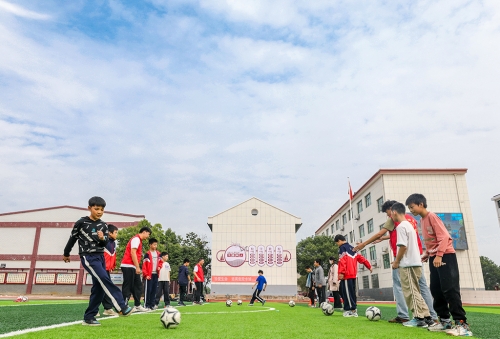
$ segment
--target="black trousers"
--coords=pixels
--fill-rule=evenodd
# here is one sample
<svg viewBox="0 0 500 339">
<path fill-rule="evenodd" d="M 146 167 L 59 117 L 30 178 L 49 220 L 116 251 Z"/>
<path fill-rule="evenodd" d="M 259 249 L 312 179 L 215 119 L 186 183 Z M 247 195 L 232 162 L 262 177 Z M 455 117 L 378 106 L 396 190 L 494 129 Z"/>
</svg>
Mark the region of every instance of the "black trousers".
<svg viewBox="0 0 500 339">
<path fill-rule="evenodd" d="M 340 283 L 340 291 L 343 299 L 344 305 L 344 311 L 347 311 L 356 310 L 357 306 L 356 287 L 356 280 L 355 278 L 353 279 L 349 279 L 341 280 Z"/>
<path fill-rule="evenodd" d="M 180 304 L 183 304 L 186 297 L 187 291 L 187 285 L 179 285 L 180 293 L 179 291 L 180 296 L 179 301 Z"/>
<path fill-rule="evenodd" d="M 339 291 L 331 291 L 332 296 L 334 299 L 334 308 L 342 308 L 341 297 Z"/>
<path fill-rule="evenodd" d="M 261 294 L 262 290 L 255 289 L 255 290 L 251 299 L 250 304 L 253 304 L 255 300 L 257 300 L 262 303 L 264 301 L 260 296 L 260 292 Z"/>
<path fill-rule="evenodd" d="M 155 305 L 157 291 L 158 283 L 158 274 L 152 274 L 151 279 L 149 280 L 145 279 L 145 294 L 144 303 L 146 308 L 148 308 L 152 309 Z"/>
<path fill-rule="evenodd" d="M 169 296 L 170 282 L 168 281 L 159 281 L 158 283 L 158 287 L 156 296 L 155 305 L 158 306 L 162 295 L 164 296 L 164 302 L 165 306 L 169 306 L 170 304 L 170 294 Z"/>
<path fill-rule="evenodd" d="M 134 301 L 134 306 L 141 306 L 142 283 L 141 278 L 141 274 L 136 274 L 136 269 L 131 267 L 121 267 L 123 274 L 123 279 L 122 290 L 123 298 L 128 302 L 132 294 Z"/>
<path fill-rule="evenodd" d="M 196 302 L 200 302 L 203 295 L 203 282 L 195 282 L 196 289 L 195 292 L 194 301 Z"/>
<path fill-rule="evenodd" d="M 443 254 L 442 262 L 447 264 L 437 268 L 433 265 L 435 257 L 429 257 L 430 281 L 430 290 L 434 300 L 433 303 L 434 308 L 438 316 L 443 319 L 450 319 L 450 314 L 456 322 L 462 320 L 466 323 L 466 313 L 462 306 L 459 281 L 459 272 L 457 259 L 455 253 Z"/>
<path fill-rule="evenodd" d="M 324 285 L 321 287 L 315 287 L 318 295 L 318 303 L 321 304 L 321 303 L 326 301 L 326 286 Z"/>
<path fill-rule="evenodd" d="M 104 295 L 108 295 L 113 305 L 118 312 L 125 310 L 127 306 L 120 292 L 120 290 L 111 280 L 105 268 L 105 262 L 103 254 L 90 254 L 88 255 L 82 255 L 80 258 L 82 265 L 89 274 L 91 274 L 93 283 L 89 300 L 89 305 L 84 314 L 84 319 L 87 320 L 95 319 L 95 315 L 98 313 L 99 307 L 103 300 Z"/>
<path fill-rule="evenodd" d="M 314 306 L 315 304 L 315 291 L 312 287 L 308 289 L 308 296 L 310 300 L 310 305 Z"/>
</svg>

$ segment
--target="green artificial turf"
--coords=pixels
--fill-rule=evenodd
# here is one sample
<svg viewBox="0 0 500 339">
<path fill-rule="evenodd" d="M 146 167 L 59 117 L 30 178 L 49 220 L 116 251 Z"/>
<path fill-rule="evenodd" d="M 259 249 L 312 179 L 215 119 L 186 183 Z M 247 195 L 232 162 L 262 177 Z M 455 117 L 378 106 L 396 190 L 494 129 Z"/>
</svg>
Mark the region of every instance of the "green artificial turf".
<svg viewBox="0 0 500 339">
<path fill-rule="evenodd" d="M 79 323 L 75 325 L 20 335 L 14 338 L 35 338 L 39 339 L 52 338 L 136 338 L 140 337 L 163 338 L 245 338 L 350 338 L 447 338 L 446 333 L 433 333 L 423 329 L 407 328 L 397 324 L 391 324 L 386 321 L 395 316 L 395 305 L 377 305 L 382 311 L 382 321 L 372 322 L 362 316 L 368 305 L 359 305 L 359 318 L 344 318 L 341 312 L 337 312 L 332 316 L 324 316 L 320 309 L 309 308 L 304 304 L 298 304 L 293 308 L 284 303 L 266 303 L 265 307 L 258 305 L 249 308 L 246 303 L 241 306 L 226 307 L 223 302 L 206 304 L 202 306 L 191 306 L 180 308 L 182 320 L 178 328 L 165 330 L 159 320 L 161 311 L 133 315 L 129 317 L 111 318 L 100 320 L 102 325 L 98 327 L 83 326 Z M 5 307 L 0 302 L 0 334 L 25 328 L 76 321 L 81 321 L 86 305 L 81 303 L 71 304 L 51 304 L 31 306 L 29 302 L 18 307 Z M 499 315 L 500 307 L 466 307 L 475 338 L 498 338 L 500 334 Z"/>
</svg>

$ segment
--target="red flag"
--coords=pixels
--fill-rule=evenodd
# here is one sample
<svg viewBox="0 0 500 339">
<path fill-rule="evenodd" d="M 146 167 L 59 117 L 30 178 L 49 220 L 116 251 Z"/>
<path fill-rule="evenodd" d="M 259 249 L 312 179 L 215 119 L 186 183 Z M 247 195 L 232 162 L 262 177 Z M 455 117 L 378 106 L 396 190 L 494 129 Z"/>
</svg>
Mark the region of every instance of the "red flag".
<svg viewBox="0 0 500 339">
<path fill-rule="evenodd" d="M 352 202 L 353 198 L 353 193 L 351 187 L 349 179 L 348 181 L 348 190 L 349 198 Z"/>
</svg>

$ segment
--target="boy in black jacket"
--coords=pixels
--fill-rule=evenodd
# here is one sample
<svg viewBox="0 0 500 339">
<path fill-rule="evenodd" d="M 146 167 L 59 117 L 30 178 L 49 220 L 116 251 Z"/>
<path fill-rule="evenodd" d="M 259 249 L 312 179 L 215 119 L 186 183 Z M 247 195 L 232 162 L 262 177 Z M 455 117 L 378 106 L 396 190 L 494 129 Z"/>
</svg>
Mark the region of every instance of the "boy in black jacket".
<svg viewBox="0 0 500 339">
<path fill-rule="evenodd" d="M 95 318 L 105 294 L 109 297 L 113 305 L 120 314 L 126 316 L 132 313 L 132 308 L 127 305 L 124 300 L 120 289 L 114 285 L 107 273 L 105 265 L 104 254 L 104 248 L 108 241 L 108 229 L 107 224 L 100 219 L 103 215 L 106 202 L 101 197 L 92 197 L 89 201 L 89 206 L 90 216 L 82 218 L 76 222 L 72 230 L 71 235 L 64 250 L 63 261 L 69 264 L 70 260 L 70 253 L 75 243 L 78 241 L 80 259 L 83 266 L 87 272 L 91 274 L 93 283 L 89 300 L 89 305 L 85 312 L 83 325 L 96 326 L 101 325 Z"/>
</svg>

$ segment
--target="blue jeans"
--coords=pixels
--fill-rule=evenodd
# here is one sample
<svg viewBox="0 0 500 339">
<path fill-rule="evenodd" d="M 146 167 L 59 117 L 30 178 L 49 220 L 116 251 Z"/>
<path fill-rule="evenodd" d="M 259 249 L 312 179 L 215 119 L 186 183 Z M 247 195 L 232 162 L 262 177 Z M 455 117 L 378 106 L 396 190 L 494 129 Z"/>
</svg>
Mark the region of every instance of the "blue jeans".
<svg viewBox="0 0 500 339">
<path fill-rule="evenodd" d="M 396 302 L 397 316 L 403 319 L 409 319 L 409 314 L 408 310 L 403 293 L 398 269 L 394 270 L 393 268 L 392 272 L 393 284 L 393 291 Z M 419 285 L 421 294 L 425 302 L 429 309 L 430 314 L 433 319 L 437 319 L 438 318 L 433 306 L 433 299 L 429 288 L 426 282 L 424 271 L 424 266 L 422 266 L 422 274 L 419 280 Z"/>
</svg>

